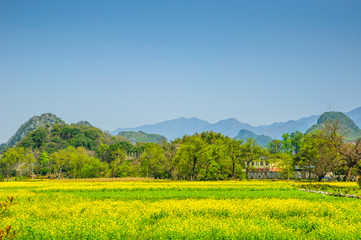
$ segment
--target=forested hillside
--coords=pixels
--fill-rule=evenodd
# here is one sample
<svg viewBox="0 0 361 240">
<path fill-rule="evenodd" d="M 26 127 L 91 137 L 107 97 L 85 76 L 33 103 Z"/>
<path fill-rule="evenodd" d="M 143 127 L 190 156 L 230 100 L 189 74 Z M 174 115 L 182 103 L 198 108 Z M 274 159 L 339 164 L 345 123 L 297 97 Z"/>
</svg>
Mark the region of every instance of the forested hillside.
<svg viewBox="0 0 361 240">
<path fill-rule="evenodd" d="M 163 142 L 166 142 L 167 140 L 165 137 L 158 134 L 151 134 L 145 133 L 141 131 L 136 132 L 130 131 L 123 131 L 117 134 L 120 136 L 122 136 L 124 137 L 132 143 L 135 144 L 139 142 L 148 143 L 157 143 L 159 144 Z"/>
<path fill-rule="evenodd" d="M 102 141 L 109 142 L 110 136 L 99 129 L 91 126 L 92 125 L 74 124 L 69 125 L 67 124 L 56 124 L 52 125 L 48 125 L 44 127 L 38 127 L 35 131 L 31 132 L 18 143 L 17 146 L 32 149 L 36 149 L 50 153 L 66 148 L 70 146 L 77 147 L 84 147 L 89 150 L 96 150 Z"/>
</svg>

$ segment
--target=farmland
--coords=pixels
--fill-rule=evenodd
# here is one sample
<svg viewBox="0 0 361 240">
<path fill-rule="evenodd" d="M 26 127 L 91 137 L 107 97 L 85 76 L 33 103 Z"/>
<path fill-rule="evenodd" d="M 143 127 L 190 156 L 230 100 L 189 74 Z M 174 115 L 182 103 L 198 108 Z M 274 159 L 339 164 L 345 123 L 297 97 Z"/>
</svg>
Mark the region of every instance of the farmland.
<svg viewBox="0 0 361 240">
<path fill-rule="evenodd" d="M 10 225 L 17 231 L 17 239 L 346 239 L 357 239 L 361 234 L 361 200 L 328 196 L 300 191 L 296 183 L 280 181 L 228 181 L 206 182 L 157 181 L 145 180 L 104 181 L 100 180 L 60 180 L 29 182 L 2 182 L 0 186 L 0 197 L 12 196 L 16 197 L 17 204 L 3 214 L 0 228 Z M 347 188 L 358 186 L 347 182 Z"/>
</svg>

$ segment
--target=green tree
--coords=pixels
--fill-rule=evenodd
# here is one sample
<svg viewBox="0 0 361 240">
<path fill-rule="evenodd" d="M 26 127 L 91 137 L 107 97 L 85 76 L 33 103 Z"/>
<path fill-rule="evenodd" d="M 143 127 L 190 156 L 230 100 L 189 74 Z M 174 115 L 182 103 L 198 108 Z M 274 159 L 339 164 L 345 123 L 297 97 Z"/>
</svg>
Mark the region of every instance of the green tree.
<svg viewBox="0 0 361 240">
<path fill-rule="evenodd" d="M 49 155 L 48 152 L 44 151 L 40 154 L 39 161 L 39 171 L 42 175 L 51 174 L 52 169 L 51 167 L 52 163 Z"/>
<path fill-rule="evenodd" d="M 200 165 L 199 176 L 200 180 L 221 180 L 228 179 L 229 175 L 231 175 L 230 169 L 231 168 L 227 168 L 227 165 L 230 165 L 230 159 L 227 153 L 227 146 L 223 140 L 224 139 L 218 139 L 213 142 L 206 144 L 200 153 Z"/>
<path fill-rule="evenodd" d="M 322 130 L 316 130 L 311 133 L 306 134 L 302 145 L 299 152 L 300 164 L 302 166 L 310 171 L 315 173 L 319 182 L 325 177 L 327 173 L 334 171 L 340 164 L 339 159 L 340 159 L 338 154 L 335 150 L 323 136 Z"/>
<path fill-rule="evenodd" d="M 144 152 L 142 154 L 140 158 L 140 168 L 143 176 L 147 177 L 158 178 L 164 178 L 167 174 L 166 169 L 165 170 L 164 165 L 166 158 L 164 155 L 164 151 L 158 144 L 152 143 L 147 143 L 145 146 Z"/>
<path fill-rule="evenodd" d="M 338 151 L 341 156 L 342 161 L 342 165 L 346 167 L 347 169 L 345 181 L 350 181 L 351 175 L 354 168 L 357 168 L 361 162 L 361 138 L 352 143 L 348 142 L 343 143 Z"/>
<path fill-rule="evenodd" d="M 200 170 L 201 164 L 202 149 L 205 147 L 205 143 L 199 136 L 196 135 L 192 136 L 184 136 L 181 142 L 182 142 L 176 154 L 173 162 L 176 169 L 175 169 L 177 177 L 181 179 L 186 179 L 191 181 L 198 180 L 198 175 Z"/>
<path fill-rule="evenodd" d="M 282 145 L 281 146 L 282 152 L 289 153 L 287 154 L 291 154 L 293 153 L 292 144 L 292 140 L 289 133 L 285 133 L 282 135 L 282 139 L 281 141 Z"/>
<path fill-rule="evenodd" d="M 231 162 L 231 167 L 232 177 L 233 179 L 237 179 L 238 178 L 238 174 L 237 173 L 241 171 L 244 168 L 242 164 L 241 166 L 242 160 L 242 159 L 244 156 L 243 148 L 241 146 L 243 142 L 243 140 L 228 139 L 226 140 L 227 148 L 227 153 Z M 237 170 L 238 168 L 238 172 Z"/>
<path fill-rule="evenodd" d="M 296 131 L 290 134 L 291 141 L 291 147 L 293 151 L 293 154 L 296 155 L 298 154 L 301 148 L 303 137 L 304 139 L 304 134 L 302 132 Z"/>
<path fill-rule="evenodd" d="M 345 180 L 348 181 L 350 180 L 353 168 L 356 168 L 361 160 L 361 138 L 356 140 L 355 142 L 347 142 L 346 139 L 345 132 L 342 128 L 339 121 L 326 121 L 321 128 L 320 132 L 321 136 L 332 151 L 339 153 L 340 163 L 340 167 L 346 168 L 346 175 Z"/>
<path fill-rule="evenodd" d="M 8 181 L 10 177 L 14 175 L 15 177 L 20 176 L 28 176 L 33 175 L 33 169 L 35 160 L 36 161 L 31 150 L 23 148 L 24 147 L 14 147 L 7 150 L 7 151 L 3 153 L 3 157 L 0 159 L 3 166 L 4 174 L 6 177 Z"/>
<path fill-rule="evenodd" d="M 123 171 L 117 171 L 120 170 L 121 165 L 125 163 L 126 153 L 123 149 L 122 145 L 118 143 L 116 143 L 111 145 L 110 144 L 108 151 L 108 157 L 107 159 L 109 164 L 111 168 L 111 176 L 114 177 L 121 175 L 121 172 Z"/>
<path fill-rule="evenodd" d="M 280 153 L 281 151 L 281 147 L 282 143 L 281 140 L 275 139 L 271 141 L 268 144 L 268 148 L 269 152 L 273 154 Z"/>
<path fill-rule="evenodd" d="M 173 176 L 174 172 L 173 159 L 174 159 L 176 154 L 179 147 L 179 143 L 175 142 L 163 142 L 162 145 L 161 145 L 164 151 L 164 155 L 166 159 L 164 166 L 166 170 L 169 174 L 169 175 L 165 177 L 169 178 Z"/>
<path fill-rule="evenodd" d="M 71 155 L 75 152 L 75 148 L 71 146 L 68 147 L 68 148 L 61 150 L 57 152 L 52 153 L 50 156 L 54 161 L 55 169 L 57 173 L 57 177 L 58 179 L 61 178 L 64 171 L 65 169 L 65 173 L 69 167 L 69 162 L 71 158 Z"/>
</svg>

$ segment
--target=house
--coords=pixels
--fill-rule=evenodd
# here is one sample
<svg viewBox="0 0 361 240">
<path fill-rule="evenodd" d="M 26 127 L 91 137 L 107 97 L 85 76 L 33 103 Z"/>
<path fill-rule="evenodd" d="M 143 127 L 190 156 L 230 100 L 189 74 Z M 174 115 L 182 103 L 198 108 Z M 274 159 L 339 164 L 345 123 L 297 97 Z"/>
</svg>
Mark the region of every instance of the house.
<svg viewBox="0 0 361 240">
<path fill-rule="evenodd" d="M 259 160 L 255 160 L 251 162 L 249 167 L 250 171 L 248 173 L 248 178 L 253 179 L 273 179 L 281 177 L 281 168 L 279 168 L 277 163 L 271 163 L 267 160 L 261 159 Z"/>
</svg>

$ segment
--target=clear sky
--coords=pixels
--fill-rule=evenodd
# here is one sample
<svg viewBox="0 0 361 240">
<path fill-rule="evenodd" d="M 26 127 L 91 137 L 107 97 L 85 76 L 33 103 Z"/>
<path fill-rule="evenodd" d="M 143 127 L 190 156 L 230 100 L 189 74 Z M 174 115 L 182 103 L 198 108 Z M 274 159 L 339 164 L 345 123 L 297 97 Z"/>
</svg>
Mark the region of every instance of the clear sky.
<svg viewBox="0 0 361 240">
<path fill-rule="evenodd" d="M 53 112 L 68 123 L 86 120 L 105 130 L 113 130 L 119 127 L 132 127 L 181 117 L 197 117 L 212 122 L 232 117 L 252 125 L 269 124 L 276 121 L 285 121 L 322 113 L 331 109 L 337 111 L 349 111 L 361 105 L 361 1 L 321 0 L 245 1 L 181 0 L 153 1 L 123 0 L 0 0 L 0 142 L 4 142 L 30 117 L 46 112 Z"/>
</svg>

